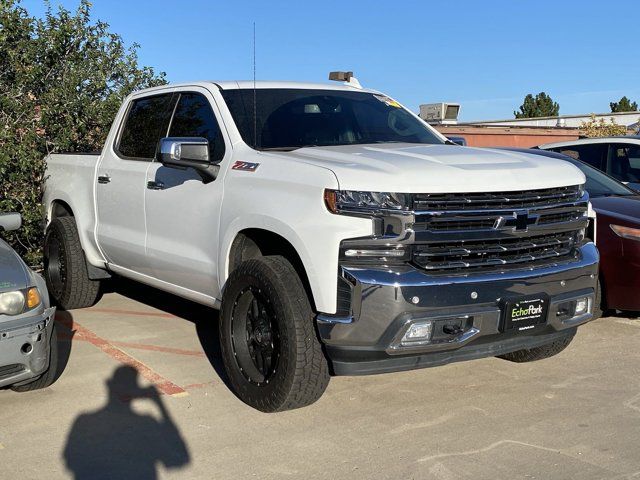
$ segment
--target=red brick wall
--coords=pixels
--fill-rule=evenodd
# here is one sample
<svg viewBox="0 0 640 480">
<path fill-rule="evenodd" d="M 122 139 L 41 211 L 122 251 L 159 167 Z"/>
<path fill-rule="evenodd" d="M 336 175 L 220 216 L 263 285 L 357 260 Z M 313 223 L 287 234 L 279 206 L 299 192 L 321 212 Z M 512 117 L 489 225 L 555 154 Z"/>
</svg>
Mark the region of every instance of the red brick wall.
<svg viewBox="0 0 640 480">
<path fill-rule="evenodd" d="M 454 136 L 466 138 L 468 146 L 485 147 L 516 147 L 527 148 L 547 143 L 576 140 L 580 135 L 580 130 L 575 128 L 524 127 L 492 127 L 445 125 L 435 125 L 436 129 L 446 136 Z"/>
</svg>

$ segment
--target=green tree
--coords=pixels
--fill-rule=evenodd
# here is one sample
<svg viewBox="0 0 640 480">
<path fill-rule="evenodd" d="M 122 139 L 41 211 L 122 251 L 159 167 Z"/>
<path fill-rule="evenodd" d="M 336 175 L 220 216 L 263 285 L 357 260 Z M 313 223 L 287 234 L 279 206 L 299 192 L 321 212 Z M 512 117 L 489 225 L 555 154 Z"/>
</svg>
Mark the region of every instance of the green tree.
<svg viewBox="0 0 640 480">
<path fill-rule="evenodd" d="M 553 101 L 551 97 L 544 92 L 540 92 L 535 97 L 531 94 L 526 95 L 523 103 L 519 108 L 520 111 L 514 111 L 515 118 L 529 118 L 553 116 L 557 116 L 559 113 L 559 104 Z"/>
<path fill-rule="evenodd" d="M 611 113 L 624 112 L 631 112 L 638 111 L 638 104 L 635 102 L 631 102 L 631 100 L 624 95 L 618 102 L 610 102 Z"/>
<path fill-rule="evenodd" d="M 74 13 L 60 7 L 54 12 L 49 2 L 43 19 L 32 17 L 18 0 L 0 0 L 0 212 L 17 211 L 23 215 L 23 229 L 3 234 L 6 240 L 33 265 L 37 265 L 41 259 L 42 223 L 43 214 L 41 204 L 46 168 L 44 157 L 49 153 L 61 151 L 88 151 L 100 149 L 113 119 L 123 98 L 134 90 L 165 83 L 164 73 L 156 73 L 151 67 L 138 66 L 138 44 L 127 48 L 120 36 L 109 31 L 108 24 L 90 19 L 91 4 L 86 0 L 82 0 Z"/>
</svg>

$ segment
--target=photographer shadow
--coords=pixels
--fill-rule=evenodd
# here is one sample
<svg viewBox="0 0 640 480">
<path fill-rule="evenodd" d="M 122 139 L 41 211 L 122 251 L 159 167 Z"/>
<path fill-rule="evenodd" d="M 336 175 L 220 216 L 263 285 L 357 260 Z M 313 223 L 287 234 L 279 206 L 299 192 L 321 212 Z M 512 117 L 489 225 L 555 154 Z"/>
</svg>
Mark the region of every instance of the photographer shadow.
<svg viewBox="0 0 640 480">
<path fill-rule="evenodd" d="M 155 386 L 141 388 L 138 384 L 138 372 L 130 366 L 121 366 L 115 370 L 111 378 L 107 381 L 108 403 L 97 411 L 81 414 L 75 421 L 69 433 L 63 456 L 66 466 L 75 479 L 113 479 L 118 478 L 157 479 L 157 465 L 172 469 L 182 468 L 190 463 L 190 455 L 186 444 L 165 406 Z M 132 407 L 133 401 L 138 402 L 148 401 L 154 404 L 159 416 L 137 413 Z"/>
</svg>

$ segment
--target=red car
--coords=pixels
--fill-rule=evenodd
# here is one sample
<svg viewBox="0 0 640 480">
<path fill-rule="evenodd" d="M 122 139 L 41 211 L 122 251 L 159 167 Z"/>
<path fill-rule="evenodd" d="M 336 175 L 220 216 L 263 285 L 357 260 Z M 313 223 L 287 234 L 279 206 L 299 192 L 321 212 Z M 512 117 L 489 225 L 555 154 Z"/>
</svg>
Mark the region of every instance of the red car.
<svg viewBox="0 0 640 480">
<path fill-rule="evenodd" d="M 618 310 L 640 312 L 640 194 L 606 174 L 580 161 L 559 153 L 537 149 L 508 149 L 551 157 L 570 162 L 581 170 L 586 176 L 586 189 L 589 193 L 591 202 L 597 214 L 595 233 L 597 246 L 601 254 L 600 271 L 601 307 L 603 311 L 614 309 Z"/>
</svg>

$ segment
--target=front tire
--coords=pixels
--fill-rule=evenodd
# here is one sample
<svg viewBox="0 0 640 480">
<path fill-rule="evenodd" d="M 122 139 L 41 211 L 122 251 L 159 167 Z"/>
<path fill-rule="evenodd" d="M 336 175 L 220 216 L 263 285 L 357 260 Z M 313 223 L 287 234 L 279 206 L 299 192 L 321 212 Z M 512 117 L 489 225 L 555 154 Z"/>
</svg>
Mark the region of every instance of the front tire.
<svg viewBox="0 0 640 480">
<path fill-rule="evenodd" d="M 548 344 L 528 349 L 524 349 L 498 356 L 499 358 L 518 363 L 530 362 L 545 359 L 554 356 L 561 352 L 570 344 L 573 339 L 574 335 L 569 335 Z"/>
<path fill-rule="evenodd" d="M 49 225 L 45 238 L 44 252 L 45 278 L 48 290 L 53 303 L 66 310 L 88 307 L 94 305 L 99 297 L 100 287 L 100 281 L 89 279 L 86 261 L 79 237 L 74 218 L 70 216 L 54 218 Z"/>
<path fill-rule="evenodd" d="M 222 355 L 231 386 L 238 397 L 247 404 L 264 412 L 274 412 L 299 408 L 315 402 L 324 392 L 329 380 L 328 366 L 314 328 L 313 312 L 302 282 L 291 263 L 282 256 L 268 256 L 242 262 L 230 275 L 223 294 L 220 322 L 220 338 Z"/>
</svg>

